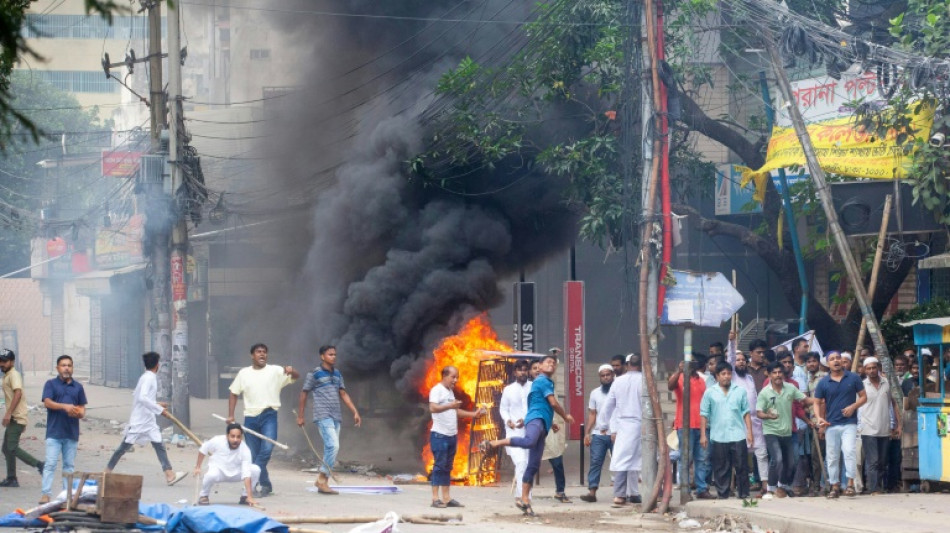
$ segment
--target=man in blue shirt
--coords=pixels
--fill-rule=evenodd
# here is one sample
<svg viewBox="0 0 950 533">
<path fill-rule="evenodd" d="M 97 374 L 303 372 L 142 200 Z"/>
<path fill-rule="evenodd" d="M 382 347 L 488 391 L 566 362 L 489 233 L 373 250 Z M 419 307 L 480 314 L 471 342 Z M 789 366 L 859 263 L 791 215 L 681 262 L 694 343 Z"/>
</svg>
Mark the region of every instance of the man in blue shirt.
<svg viewBox="0 0 950 533">
<path fill-rule="evenodd" d="M 57 377 L 47 381 L 44 386 L 42 400 L 47 409 L 46 452 L 45 466 L 43 472 L 40 504 L 49 502 L 56 469 L 61 454 L 63 460 L 62 475 L 73 472 L 79 437 L 79 421 L 85 414 L 86 397 L 82 385 L 72 379 L 73 363 L 71 356 L 63 355 L 57 359 Z"/>
<path fill-rule="evenodd" d="M 713 483 L 716 487 L 720 499 L 727 499 L 730 495 L 732 476 L 734 469 L 738 496 L 743 499 L 749 497 L 749 486 L 747 453 L 753 442 L 751 418 L 746 390 L 732 383 L 732 366 L 721 360 L 715 367 L 715 375 L 718 385 L 706 389 L 700 405 L 701 424 L 700 443 L 703 448 L 707 448 L 711 440 L 711 463 L 713 467 Z M 707 440 L 707 427 L 711 428 Z"/>
<path fill-rule="evenodd" d="M 334 466 L 338 451 L 342 417 L 341 400 L 353 414 L 355 427 L 361 427 L 361 418 L 357 409 L 348 394 L 340 371 L 334 367 L 337 355 L 335 346 L 325 345 L 319 348 L 321 365 L 307 376 L 298 400 L 297 423 L 302 428 L 305 422 L 304 415 L 308 394 L 313 395 L 313 421 L 317 425 L 324 444 L 324 458 L 325 467 L 322 467 L 315 484 L 320 494 L 338 494 L 329 485 L 330 471 Z"/>
<path fill-rule="evenodd" d="M 530 493 L 534 478 L 539 469 L 544 449 L 545 439 L 552 426 L 555 411 L 569 424 L 575 423 L 573 417 L 564 410 L 557 400 L 552 378 L 557 368 L 557 358 L 552 355 L 546 355 L 540 359 L 541 374 L 534 381 L 527 400 L 528 408 L 525 417 L 525 436 L 480 442 L 479 447 L 484 454 L 499 446 L 512 446 L 529 449 L 528 465 L 522 478 L 522 495 L 520 500 L 516 500 L 516 506 L 529 516 L 536 516 L 531 506 Z"/>
<path fill-rule="evenodd" d="M 836 481 L 840 479 L 840 457 L 843 451 L 847 484 L 844 494 L 850 497 L 855 496 L 854 480 L 856 472 L 857 409 L 866 403 L 867 398 L 861 378 L 844 367 L 844 359 L 837 353 L 830 353 L 826 359 L 831 372 L 818 383 L 814 394 L 817 404 L 818 422 L 826 437 L 826 460 L 829 480 Z M 840 483 L 833 483 L 828 498 L 836 498 L 842 493 Z"/>
</svg>

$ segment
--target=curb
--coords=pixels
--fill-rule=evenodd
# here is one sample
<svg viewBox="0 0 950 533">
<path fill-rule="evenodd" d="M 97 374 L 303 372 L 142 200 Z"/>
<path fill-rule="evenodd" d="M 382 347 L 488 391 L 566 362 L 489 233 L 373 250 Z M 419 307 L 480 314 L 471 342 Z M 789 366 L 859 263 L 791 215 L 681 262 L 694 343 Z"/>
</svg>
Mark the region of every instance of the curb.
<svg viewBox="0 0 950 533">
<path fill-rule="evenodd" d="M 837 525 L 815 520 L 803 512 L 794 516 L 776 512 L 770 512 L 767 507 L 743 508 L 739 500 L 732 500 L 728 503 L 715 501 L 693 501 L 686 504 L 685 511 L 690 518 L 706 520 L 726 514 L 744 519 L 764 529 L 784 533 L 867 533 L 867 528 Z M 731 502 L 739 502 L 738 506 Z"/>
</svg>

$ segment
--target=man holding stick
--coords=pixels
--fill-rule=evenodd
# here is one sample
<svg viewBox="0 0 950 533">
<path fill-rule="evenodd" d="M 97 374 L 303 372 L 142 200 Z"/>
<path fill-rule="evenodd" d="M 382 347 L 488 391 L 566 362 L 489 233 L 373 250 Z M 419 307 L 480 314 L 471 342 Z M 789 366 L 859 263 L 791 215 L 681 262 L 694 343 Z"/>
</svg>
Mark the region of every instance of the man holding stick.
<svg viewBox="0 0 950 533">
<path fill-rule="evenodd" d="M 430 390 L 429 405 L 432 421 L 430 436 L 430 447 L 434 460 L 430 478 L 432 489 L 432 508 L 465 507 L 450 497 L 451 473 L 457 449 L 458 420 L 464 418 L 473 419 L 485 413 L 485 409 L 480 407 L 473 411 L 461 410 L 462 402 L 454 397 L 454 389 L 459 379 L 459 370 L 453 366 L 445 366 L 441 372 L 441 381 Z M 441 499 L 439 494 L 441 489 Z"/>
<path fill-rule="evenodd" d="M 142 355 L 144 365 L 146 369 L 138 381 L 137 385 L 133 392 L 133 399 L 131 416 L 122 442 L 111 457 L 106 468 L 106 472 L 112 472 L 123 455 L 135 445 L 150 442 L 164 471 L 167 485 L 172 486 L 188 475 L 184 472 L 176 472 L 172 469 L 155 415 L 168 416 L 167 404 L 156 401 L 157 393 L 157 374 L 159 367 L 160 354 L 153 352 L 148 352 Z"/>
<path fill-rule="evenodd" d="M 324 444 L 324 462 L 316 482 L 319 494 L 339 494 L 329 487 L 329 479 L 339 448 L 339 439 L 342 420 L 341 400 L 353 414 L 355 426 L 360 428 L 361 418 L 357 409 L 346 391 L 341 372 L 334 367 L 337 355 L 335 346 L 326 345 L 320 347 L 319 352 L 322 364 L 306 377 L 299 399 L 297 414 L 297 425 L 304 427 L 304 415 L 308 393 L 313 395 L 313 421 L 317 426 Z"/>
<path fill-rule="evenodd" d="M 229 405 L 227 423 L 233 423 L 238 396 L 243 396 L 244 404 L 244 427 L 262 434 L 273 440 L 277 439 L 278 427 L 277 410 L 280 406 L 280 392 L 282 388 L 296 381 L 300 374 L 291 366 L 268 365 L 268 347 L 261 342 L 252 346 L 250 350 L 252 365 L 241 369 L 230 386 Z M 248 434 L 246 438 L 254 464 L 260 468 L 260 474 L 258 491 L 260 496 L 266 496 L 273 492 L 272 486 L 267 469 L 273 448 L 273 443 Z"/>
<path fill-rule="evenodd" d="M 226 427 L 226 434 L 216 436 L 203 443 L 199 449 L 196 466 L 194 472 L 195 478 L 200 478 L 202 466 L 205 456 L 209 456 L 209 467 L 203 478 L 201 490 L 199 494 L 198 505 L 210 505 L 209 494 L 214 485 L 221 482 L 243 482 L 243 486 L 239 504 L 253 506 L 257 505 L 252 495 L 252 488 L 257 482 L 261 473 L 260 467 L 252 463 L 251 452 L 247 445 L 243 442 L 244 432 L 240 424 L 230 422 Z"/>
</svg>

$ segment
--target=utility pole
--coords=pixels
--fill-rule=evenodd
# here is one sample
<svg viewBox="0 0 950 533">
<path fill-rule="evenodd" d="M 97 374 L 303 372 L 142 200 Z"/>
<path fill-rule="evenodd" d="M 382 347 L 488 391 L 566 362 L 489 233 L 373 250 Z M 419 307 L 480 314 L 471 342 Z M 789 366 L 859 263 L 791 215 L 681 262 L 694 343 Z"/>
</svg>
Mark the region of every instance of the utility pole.
<svg viewBox="0 0 950 533">
<path fill-rule="evenodd" d="M 163 179 L 148 180 L 146 187 L 146 229 L 151 247 L 150 258 L 152 273 L 151 303 L 152 309 L 151 333 L 152 349 L 160 355 L 160 367 L 158 375 L 158 401 L 169 402 L 172 396 L 171 383 L 171 359 L 172 351 L 169 303 L 169 256 L 170 206 L 168 197 L 164 192 Z M 161 151 L 161 133 L 166 124 L 166 105 L 163 87 L 161 42 L 161 0 L 142 0 L 147 10 L 149 29 L 149 39 L 148 60 L 150 81 L 149 85 L 151 121 L 150 125 L 151 141 L 151 152 L 155 154 Z"/>
<path fill-rule="evenodd" d="M 888 378 L 892 394 L 901 406 L 902 392 L 885 341 L 863 282 L 863 278 L 852 253 L 846 237 L 840 226 L 823 169 L 819 165 L 818 159 L 804 120 L 793 96 L 791 87 L 781 57 L 776 49 L 772 35 L 766 35 L 765 41 L 780 90 L 785 101 L 789 103 L 790 117 L 803 151 L 809 171 L 814 182 L 816 193 L 821 203 L 826 216 L 829 228 L 847 273 L 848 279 L 867 326 L 867 330 L 875 347 L 875 352 Z"/>
<path fill-rule="evenodd" d="M 187 250 L 188 246 L 187 219 L 184 215 L 182 207 L 176 201 L 178 189 L 182 182 L 179 155 L 179 145 L 181 137 L 181 53 L 178 2 L 170 2 L 168 9 L 167 22 L 168 40 L 170 116 L 169 164 L 171 179 L 172 205 L 176 218 L 172 232 L 170 264 L 172 278 L 172 338 L 173 342 L 172 359 L 172 388 L 173 392 L 172 413 L 186 425 L 190 425 L 190 402 L 187 311 Z"/>
</svg>

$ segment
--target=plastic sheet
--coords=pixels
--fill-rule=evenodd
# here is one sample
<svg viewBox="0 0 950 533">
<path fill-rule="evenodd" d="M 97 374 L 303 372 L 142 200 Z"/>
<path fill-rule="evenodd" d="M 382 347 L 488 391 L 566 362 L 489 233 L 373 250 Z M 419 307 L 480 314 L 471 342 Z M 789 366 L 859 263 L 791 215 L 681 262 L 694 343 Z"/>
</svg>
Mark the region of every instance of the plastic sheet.
<svg viewBox="0 0 950 533">
<path fill-rule="evenodd" d="M 169 533 L 218 533 L 225 532 L 258 533 L 270 532 L 279 533 L 288 533 L 288 527 L 253 509 L 219 505 L 192 507 L 178 510 L 169 517 L 166 529 Z"/>
<path fill-rule="evenodd" d="M 42 528 L 46 526 L 46 523 L 36 518 L 26 518 L 18 513 L 14 512 L 4 516 L 0 516 L 0 527 L 32 528 Z"/>
</svg>

